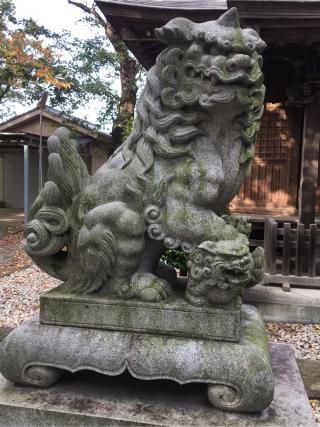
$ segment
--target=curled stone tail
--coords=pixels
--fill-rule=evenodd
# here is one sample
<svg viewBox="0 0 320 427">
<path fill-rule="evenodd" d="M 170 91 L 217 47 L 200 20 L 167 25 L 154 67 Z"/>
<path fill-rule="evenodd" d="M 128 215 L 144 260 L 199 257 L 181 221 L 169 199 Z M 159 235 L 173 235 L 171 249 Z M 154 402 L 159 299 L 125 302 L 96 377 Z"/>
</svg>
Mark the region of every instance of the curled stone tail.
<svg viewBox="0 0 320 427">
<path fill-rule="evenodd" d="M 75 142 L 70 139 L 70 132 L 65 128 L 60 128 L 48 139 L 49 163 L 48 180 L 33 204 L 29 216 L 29 222 L 25 229 L 25 238 L 22 245 L 25 250 L 33 259 L 38 264 L 50 274 L 60 278 L 61 274 L 57 274 L 57 266 L 52 257 L 69 244 L 70 229 L 72 221 L 70 217 L 70 209 L 75 199 L 88 182 L 90 178 L 86 167 L 76 148 Z M 63 265 L 66 261 L 65 258 L 59 258 Z"/>
<path fill-rule="evenodd" d="M 65 128 L 60 128 L 48 139 L 49 161 L 49 169 L 48 176 L 49 180 L 55 183 L 60 191 L 61 196 L 65 205 L 69 206 L 72 202 L 73 199 L 87 183 L 89 179 L 89 175 L 85 164 L 77 151 L 74 141 L 70 139 L 70 132 Z"/>
</svg>

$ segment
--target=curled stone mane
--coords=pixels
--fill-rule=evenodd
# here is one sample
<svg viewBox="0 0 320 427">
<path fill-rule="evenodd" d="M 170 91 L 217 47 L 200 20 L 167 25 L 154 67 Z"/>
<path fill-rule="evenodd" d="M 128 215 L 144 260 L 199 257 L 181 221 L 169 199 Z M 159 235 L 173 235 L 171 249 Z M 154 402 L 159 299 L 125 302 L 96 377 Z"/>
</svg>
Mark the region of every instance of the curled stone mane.
<svg viewBox="0 0 320 427">
<path fill-rule="evenodd" d="M 148 73 L 146 86 L 138 104 L 136 113 L 137 117 L 133 131 L 125 143 L 114 153 L 114 157 L 121 150 L 125 162 L 122 167 L 125 168 L 131 161 L 135 154 L 141 160 L 145 167 L 145 173 L 153 166 L 155 154 L 163 158 L 174 158 L 187 155 L 189 154 L 189 149 L 185 144 L 203 132 L 197 127 L 197 123 L 204 119 L 204 114 L 200 112 L 189 113 L 181 112 L 168 108 L 163 108 L 159 95 L 159 90 L 160 82 L 156 75 L 155 66 Z M 162 55 L 166 55 L 167 49 Z"/>
<path fill-rule="evenodd" d="M 126 168 L 136 155 L 143 164 L 145 174 L 152 168 L 156 155 L 167 159 L 190 155 L 188 144 L 204 132 L 198 124 L 211 119 L 210 111 L 214 113 L 214 109 L 223 104 L 230 104 L 231 108 L 237 103 L 241 108 L 242 112 L 239 118 L 241 140 L 243 145 L 239 161 L 243 164 L 250 163 L 254 154 L 254 144 L 263 111 L 263 102 L 265 91 L 262 81 L 261 65 L 263 60 L 260 54 L 266 45 L 253 29 L 240 29 L 238 14 L 233 8 L 219 20 L 198 24 L 183 18 L 173 19 L 163 27 L 155 30 L 157 37 L 169 46 L 160 53 L 155 66 L 148 72 L 146 86 L 137 105 L 136 120 L 132 133 L 122 146 L 115 152 L 114 156 L 121 151 L 124 162 L 121 168 Z"/>
</svg>

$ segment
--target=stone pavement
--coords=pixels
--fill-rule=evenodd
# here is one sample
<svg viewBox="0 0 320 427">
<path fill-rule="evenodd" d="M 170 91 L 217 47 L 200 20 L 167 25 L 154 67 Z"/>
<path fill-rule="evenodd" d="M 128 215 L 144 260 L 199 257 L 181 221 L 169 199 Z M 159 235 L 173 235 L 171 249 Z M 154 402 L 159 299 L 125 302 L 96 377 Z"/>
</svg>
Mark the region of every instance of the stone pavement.
<svg viewBox="0 0 320 427">
<path fill-rule="evenodd" d="M 251 304 L 258 308 L 265 321 L 269 322 L 271 321 L 289 323 L 320 323 L 320 289 L 315 289 L 297 288 L 291 287 L 290 292 L 284 292 L 280 286 L 274 286 L 259 284 L 246 290 L 243 303 Z"/>
<path fill-rule="evenodd" d="M 6 234 L 9 230 L 13 230 L 22 227 L 24 222 L 24 214 L 22 209 L 0 208 L 0 236 Z"/>
</svg>

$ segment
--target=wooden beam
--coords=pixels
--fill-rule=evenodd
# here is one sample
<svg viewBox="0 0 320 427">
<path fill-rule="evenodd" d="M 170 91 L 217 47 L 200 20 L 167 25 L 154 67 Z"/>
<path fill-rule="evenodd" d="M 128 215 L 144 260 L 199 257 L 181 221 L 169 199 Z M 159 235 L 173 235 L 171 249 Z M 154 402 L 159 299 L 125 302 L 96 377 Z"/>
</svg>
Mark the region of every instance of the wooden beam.
<svg viewBox="0 0 320 427">
<path fill-rule="evenodd" d="M 75 130 L 83 134 L 90 136 L 95 139 L 98 139 L 106 142 L 110 142 L 111 137 L 106 136 L 108 135 L 103 135 L 100 133 L 96 131 L 87 129 L 78 124 L 70 118 L 60 115 L 62 116 L 49 112 L 51 111 L 43 110 L 43 116 L 56 122 L 67 127 L 70 127 Z"/>
<path fill-rule="evenodd" d="M 30 196 L 30 171 L 29 173 L 30 166 L 29 151 L 29 147 L 27 144 L 23 145 L 24 151 L 24 224 L 26 225 L 28 220 Z"/>
<path fill-rule="evenodd" d="M 318 275 L 318 277 L 300 276 L 300 277 L 292 275 L 284 276 L 286 275 L 276 274 L 271 274 L 265 273 L 263 278 L 262 283 L 267 284 L 272 283 L 281 284 L 281 285 L 285 282 L 289 283 L 292 285 L 297 285 L 300 287 L 315 287 L 320 288 L 320 279 Z"/>
<path fill-rule="evenodd" d="M 228 8 L 233 7 L 237 7 L 241 18 L 247 18 L 263 20 L 263 21 L 275 19 L 280 19 L 284 20 L 293 19 L 311 19 L 320 18 L 320 4 L 319 0 L 280 0 L 227 0 Z"/>
<path fill-rule="evenodd" d="M 39 115 L 39 111 L 40 110 L 36 109 L 35 110 L 31 110 L 30 112 L 23 113 L 4 122 L 0 124 L 0 130 L 1 132 L 8 131 L 13 128 Z"/>
<path fill-rule="evenodd" d="M 173 9 L 180 10 L 178 9 L 187 10 L 205 9 L 211 10 L 218 9 L 225 10 L 228 8 L 227 4 L 227 0 L 201 0 L 200 5 L 194 0 L 131 0 L 98 0 L 96 2 L 100 8 L 105 5 L 110 7 L 111 6 L 126 7 L 128 11 L 132 8 L 145 8 L 150 10 L 155 9 Z"/>
<path fill-rule="evenodd" d="M 304 224 L 307 228 L 315 222 L 316 199 L 317 183 L 319 168 L 319 156 L 320 134 L 320 104 L 312 103 L 305 107 L 302 151 L 301 174 L 299 194 L 299 208 L 298 219 L 300 223 Z"/>
</svg>

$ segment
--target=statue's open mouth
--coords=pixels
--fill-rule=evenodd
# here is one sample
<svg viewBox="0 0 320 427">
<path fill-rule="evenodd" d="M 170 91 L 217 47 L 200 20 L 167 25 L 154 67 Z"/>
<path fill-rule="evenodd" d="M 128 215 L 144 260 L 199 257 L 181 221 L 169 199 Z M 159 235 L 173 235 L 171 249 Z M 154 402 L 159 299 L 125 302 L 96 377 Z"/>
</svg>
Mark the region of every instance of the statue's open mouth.
<svg viewBox="0 0 320 427">
<path fill-rule="evenodd" d="M 212 107 L 216 104 L 225 104 L 230 102 L 234 99 L 235 95 L 235 93 L 230 91 L 231 92 L 218 91 L 217 92 L 211 95 L 207 94 L 204 94 L 199 97 L 199 105 L 204 108 Z"/>
</svg>

